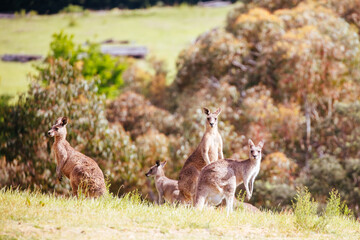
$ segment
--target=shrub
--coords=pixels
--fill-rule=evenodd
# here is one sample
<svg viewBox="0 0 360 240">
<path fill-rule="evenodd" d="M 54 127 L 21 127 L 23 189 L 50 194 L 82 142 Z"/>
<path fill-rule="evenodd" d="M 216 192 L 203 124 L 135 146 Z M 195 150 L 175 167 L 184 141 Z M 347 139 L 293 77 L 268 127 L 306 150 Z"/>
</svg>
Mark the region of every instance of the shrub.
<svg viewBox="0 0 360 240">
<path fill-rule="evenodd" d="M 87 79 L 92 79 L 95 75 L 100 80 L 96 83 L 99 89 L 98 94 L 104 94 L 108 97 L 113 98 L 119 94 L 124 84 L 122 76 L 123 73 L 128 66 L 125 59 L 113 57 L 109 55 L 101 53 L 100 45 L 98 44 L 88 42 L 86 47 L 82 47 L 81 45 L 76 45 L 73 40 L 74 35 L 67 35 L 62 31 L 58 34 L 53 34 L 53 40 L 50 44 L 50 51 L 49 56 L 56 59 L 61 58 L 68 60 L 74 66 L 81 70 L 82 75 Z"/>
<path fill-rule="evenodd" d="M 284 183 L 288 185 L 293 185 L 295 180 L 297 167 L 296 163 L 292 160 L 286 157 L 285 153 L 279 152 L 275 152 L 265 156 L 263 162 L 262 160 L 261 166 L 262 170 L 258 178 L 264 179 L 271 183 Z"/>
<path fill-rule="evenodd" d="M 332 190 L 329 194 L 330 195 L 327 201 L 327 203 L 325 211 L 325 215 L 328 216 L 332 217 L 335 216 L 341 216 L 352 217 L 352 212 L 347 206 L 344 200 L 342 203 L 340 195 L 337 190 L 333 189 Z"/>
<path fill-rule="evenodd" d="M 88 46 L 86 50 L 82 49 L 81 52 L 86 56 L 78 63 L 82 68 L 82 73 L 86 79 L 91 78 L 94 76 L 98 76 L 100 80 L 98 84 L 100 94 L 104 94 L 108 97 L 113 98 L 119 95 L 124 83 L 122 76 L 123 73 L 127 67 L 127 64 L 125 60 L 120 58 L 116 58 L 106 54 L 102 54 L 100 50 L 100 46 L 98 44 L 88 43 Z"/>
<path fill-rule="evenodd" d="M 281 35 L 284 33 L 284 23 L 279 17 L 268 12 L 267 10 L 259 8 L 255 8 L 249 10 L 246 14 L 242 14 L 237 17 L 234 25 L 232 28 L 228 27 L 230 30 L 237 38 L 246 40 L 250 46 L 250 48 L 258 48 L 260 51 L 262 47 L 261 45 L 266 42 L 268 44 L 274 41 Z"/>
<path fill-rule="evenodd" d="M 198 37 L 194 44 L 187 49 L 182 51 L 179 55 L 176 65 L 177 65 L 178 72 L 173 84 L 175 85 L 176 89 L 180 92 L 189 86 L 199 89 L 203 86 L 208 85 L 215 85 L 221 77 L 228 74 L 237 75 L 238 69 L 237 65 L 241 65 L 242 61 L 242 57 L 247 51 L 247 43 L 237 39 L 231 34 L 227 33 L 220 29 L 214 29 L 207 32 Z"/>
<path fill-rule="evenodd" d="M 135 139 L 140 135 L 145 134 L 148 130 L 155 129 L 167 135 L 180 132 L 180 126 L 183 120 L 182 117 L 170 114 L 168 111 L 153 106 L 150 101 L 146 99 L 141 95 L 128 90 L 122 94 L 117 98 L 109 103 L 107 109 L 107 118 L 112 123 L 120 123 L 126 131 L 129 131 L 133 139 Z"/>
<path fill-rule="evenodd" d="M 343 167 L 340 162 L 336 157 L 329 155 L 324 155 L 324 156 L 310 160 L 309 167 L 309 176 L 304 177 L 304 181 L 305 185 L 309 187 L 309 190 L 319 195 L 325 195 L 330 192 L 332 188 L 344 189 L 342 186 L 346 184 L 344 177 L 346 173 Z"/>
<path fill-rule="evenodd" d="M 49 56 L 51 56 L 57 59 L 61 57 L 61 58 L 66 59 L 70 59 L 72 63 L 73 62 L 77 59 L 77 50 L 74 41 L 73 42 L 74 35 L 69 35 L 65 34 L 62 30 L 58 34 L 56 33 L 55 32 L 52 36 L 52 41 L 50 44 L 50 51 Z"/>
<path fill-rule="evenodd" d="M 294 199 L 293 206 L 295 218 L 295 222 L 298 227 L 305 229 L 318 231 L 322 231 L 326 227 L 327 223 L 324 217 L 317 217 L 317 208 L 318 204 L 311 197 L 310 193 L 306 187 L 303 188 L 299 188 L 296 195 Z"/>
</svg>

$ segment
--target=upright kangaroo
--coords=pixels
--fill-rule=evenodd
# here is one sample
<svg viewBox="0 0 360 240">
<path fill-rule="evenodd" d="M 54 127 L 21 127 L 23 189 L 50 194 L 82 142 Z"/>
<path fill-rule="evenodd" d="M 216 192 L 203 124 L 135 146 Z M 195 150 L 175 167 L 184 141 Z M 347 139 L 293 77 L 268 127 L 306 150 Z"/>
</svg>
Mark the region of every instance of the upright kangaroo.
<svg viewBox="0 0 360 240">
<path fill-rule="evenodd" d="M 219 159 L 223 159 L 223 144 L 222 139 L 219 133 L 217 124 L 218 116 L 221 112 L 221 108 L 218 108 L 215 112 L 211 113 L 209 109 L 204 108 L 204 113 L 207 115 L 206 130 L 200 143 L 196 149 L 189 157 L 186 161 L 180 173 L 179 178 L 179 187 L 180 191 L 186 202 L 192 203 L 195 194 L 195 190 L 198 177 L 202 168 L 211 163 Z"/>
<path fill-rule="evenodd" d="M 228 213 L 232 211 L 234 198 L 236 187 L 243 182 L 245 186 L 248 200 L 251 198 L 253 190 L 254 181 L 260 170 L 261 152 L 264 144 L 261 140 L 257 147 L 249 138 L 249 159 L 241 161 L 225 159 L 214 162 L 204 168 L 201 172 L 198 180 L 195 199 L 195 207 L 202 209 L 205 203 L 206 202 L 212 205 L 219 205 L 224 198 L 226 199 L 227 211 Z"/>
<path fill-rule="evenodd" d="M 154 176 L 155 178 L 155 185 L 159 196 L 158 203 L 159 205 L 163 203 L 164 199 L 170 203 L 172 203 L 181 202 L 180 193 L 178 186 L 178 181 L 171 179 L 167 178 L 164 173 L 164 169 L 163 169 L 166 164 L 166 161 L 161 163 L 158 160 L 155 165 L 151 167 L 149 171 L 145 174 L 147 176 L 145 177 Z"/>
<path fill-rule="evenodd" d="M 63 174 L 70 179 L 73 195 L 77 196 L 77 192 L 79 187 L 90 197 L 97 197 L 103 195 L 106 190 L 103 172 L 101 170 L 95 161 L 72 148 L 66 139 L 67 132 L 66 127 L 68 121 L 66 117 L 60 117 L 48 132 L 48 135 L 55 138 L 52 148 L 57 162 L 56 175 L 60 182 L 62 179 L 62 174 Z"/>
</svg>

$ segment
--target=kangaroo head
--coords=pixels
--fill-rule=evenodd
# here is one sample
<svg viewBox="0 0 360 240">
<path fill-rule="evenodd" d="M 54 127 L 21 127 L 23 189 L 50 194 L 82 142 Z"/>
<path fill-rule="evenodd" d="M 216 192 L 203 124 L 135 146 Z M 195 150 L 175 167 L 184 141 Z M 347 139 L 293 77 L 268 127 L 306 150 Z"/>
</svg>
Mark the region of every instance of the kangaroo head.
<svg viewBox="0 0 360 240">
<path fill-rule="evenodd" d="M 48 136 L 53 137 L 65 137 L 67 133 L 66 128 L 66 124 L 67 126 L 68 121 L 67 117 L 61 117 L 57 119 L 55 123 L 48 132 L 47 131 Z"/>
<path fill-rule="evenodd" d="M 150 169 L 145 175 L 146 177 L 153 176 L 159 176 L 164 174 L 163 169 L 164 166 L 166 165 L 167 161 L 165 161 L 161 163 L 159 162 L 161 161 L 156 161 L 156 164 L 150 168 Z"/>
<path fill-rule="evenodd" d="M 221 112 L 221 108 L 219 108 L 214 112 L 212 114 L 208 108 L 203 108 L 204 112 L 207 116 L 207 126 L 206 124 L 207 128 L 209 125 L 212 129 L 213 128 L 217 126 L 217 122 L 218 116 Z"/>
<path fill-rule="evenodd" d="M 249 158 L 254 160 L 260 160 L 261 158 L 261 154 L 264 143 L 263 141 L 260 141 L 256 147 L 255 145 L 251 139 L 250 138 L 248 142 L 250 151 L 249 152 Z"/>
</svg>

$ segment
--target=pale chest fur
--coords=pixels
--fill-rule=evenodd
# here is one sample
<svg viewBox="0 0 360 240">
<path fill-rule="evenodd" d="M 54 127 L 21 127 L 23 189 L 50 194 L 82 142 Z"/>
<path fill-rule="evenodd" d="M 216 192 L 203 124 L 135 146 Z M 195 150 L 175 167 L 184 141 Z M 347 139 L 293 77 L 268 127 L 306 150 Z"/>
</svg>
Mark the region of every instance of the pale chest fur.
<svg viewBox="0 0 360 240">
<path fill-rule="evenodd" d="M 260 161 L 258 162 L 256 162 L 253 167 L 253 169 L 252 167 L 249 173 L 249 176 L 255 176 L 255 178 L 258 174 L 260 170 Z"/>
<path fill-rule="evenodd" d="M 206 148 L 209 158 L 210 162 L 213 162 L 218 160 L 219 156 L 219 150 L 221 142 L 221 138 L 219 134 L 217 133 L 213 133 L 215 134 L 207 134 L 204 139 L 204 143 L 201 145 Z"/>
<path fill-rule="evenodd" d="M 53 147 L 53 153 L 57 162 L 58 166 L 61 162 L 66 161 L 66 160 L 68 156 L 66 146 L 62 143 L 54 143 L 52 149 Z"/>
</svg>

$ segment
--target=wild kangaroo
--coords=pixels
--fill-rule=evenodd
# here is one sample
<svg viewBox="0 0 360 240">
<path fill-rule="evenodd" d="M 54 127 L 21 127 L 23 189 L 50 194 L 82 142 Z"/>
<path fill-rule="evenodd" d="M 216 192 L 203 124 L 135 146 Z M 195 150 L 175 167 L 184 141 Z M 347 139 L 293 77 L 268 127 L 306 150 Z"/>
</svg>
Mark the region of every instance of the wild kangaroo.
<svg viewBox="0 0 360 240">
<path fill-rule="evenodd" d="M 183 201 L 180 197 L 180 192 L 178 186 L 178 181 L 171 179 L 167 178 L 164 173 L 163 169 L 167 162 L 166 161 L 161 163 L 157 160 L 156 165 L 152 166 L 148 172 L 144 175 L 147 177 L 151 176 L 155 177 L 155 185 L 159 196 L 158 203 L 160 205 L 164 203 L 164 199 L 170 203 L 175 203 Z"/>
<path fill-rule="evenodd" d="M 248 142 L 250 148 L 249 155 L 249 159 L 241 161 L 226 159 L 220 160 L 210 164 L 203 169 L 200 174 L 197 185 L 195 203 L 195 207 L 202 209 L 205 203 L 206 202 L 212 205 L 219 205 L 224 198 L 226 199 L 227 211 L 229 214 L 233 209 L 233 204 L 236 187 L 243 182 L 245 186 L 248 200 L 251 198 L 253 190 L 254 181 L 259 172 L 261 159 L 261 151 L 264 144 L 261 140 L 256 147 L 250 138 Z"/>
<path fill-rule="evenodd" d="M 197 180 L 200 173 L 201 169 L 212 162 L 217 161 L 219 158 L 223 160 L 223 144 L 222 139 L 219 133 L 217 124 L 218 120 L 218 116 L 221 112 L 221 108 L 218 108 L 215 112 L 211 113 L 209 109 L 203 108 L 204 112 L 207 116 L 206 129 L 202 139 L 200 143 L 196 149 L 189 157 L 186 161 L 180 173 L 179 178 L 179 187 L 180 191 L 186 202 L 192 203 L 194 198 Z"/>
<path fill-rule="evenodd" d="M 73 195 L 77 196 L 79 185 L 81 190 L 91 197 L 97 197 L 103 195 L 106 190 L 103 172 L 101 170 L 95 161 L 72 148 L 66 138 L 67 133 L 66 126 L 68 121 L 66 117 L 60 117 L 48 132 L 48 135 L 55 138 L 52 148 L 54 154 L 57 162 L 56 174 L 59 181 L 62 181 L 62 174 L 63 174 L 70 179 Z"/>
</svg>

